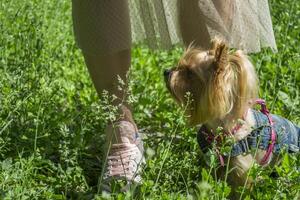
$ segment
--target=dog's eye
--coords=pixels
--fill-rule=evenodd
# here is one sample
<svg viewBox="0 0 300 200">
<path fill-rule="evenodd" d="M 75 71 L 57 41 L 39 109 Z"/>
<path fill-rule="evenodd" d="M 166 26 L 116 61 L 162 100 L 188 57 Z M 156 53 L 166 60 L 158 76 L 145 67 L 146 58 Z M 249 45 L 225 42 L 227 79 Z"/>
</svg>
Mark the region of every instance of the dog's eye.
<svg viewBox="0 0 300 200">
<path fill-rule="evenodd" d="M 188 69 L 186 69 L 185 72 L 188 78 L 190 78 L 194 75 L 192 71 Z"/>
</svg>

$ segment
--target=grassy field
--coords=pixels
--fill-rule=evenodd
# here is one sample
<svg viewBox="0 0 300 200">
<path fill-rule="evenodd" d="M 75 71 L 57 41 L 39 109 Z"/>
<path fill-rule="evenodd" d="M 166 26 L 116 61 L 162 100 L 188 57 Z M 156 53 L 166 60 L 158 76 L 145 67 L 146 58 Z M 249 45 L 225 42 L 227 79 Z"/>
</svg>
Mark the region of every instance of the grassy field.
<svg viewBox="0 0 300 200">
<path fill-rule="evenodd" d="M 90 79 L 81 54 L 75 44 L 72 31 L 71 2 L 58 0 L 1 0 L 0 7 L 0 199 L 103 199 L 107 198 L 128 199 L 220 199 L 228 197 L 230 187 L 223 182 L 214 179 L 211 172 L 203 168 L 204 164 L 199 155 L 199 149 L 195 138 L 196 130 L 187 126 L 181 112 L 170 97 L 164 85 L 162 71 L 175 64 L 182 52 L 182 48 L 175 48 L 169 51 L 152 51 L 139 45 L 132 50 L 133 55 L 130 88 L 132 92 L 131 101 L 135 109 L 134 117 L 145 136 L 145 143 L 147 163 L 143 170 L 143 183 L 136 194 L 130 193 L 123 193 L 103 194 L 97 189 L 102 161 L 103 130 L 106 122 L 111 116 L 102 110 L 109 107 L 107 98 L 99 101 Z M 252 56 L 260 78 L 261 97 L 266 99 L 272 112 L 288 118 L 300 125 L 300 3 L 296 0 L 271 0 L 270 3 L 275 34 L 279 52 L 275 54 L 268 50 L 264 50 L 260 53 Z M 275 179 L 269 177 L 271 170 L 261 170 L 259 166 L 255 166 L 250 174 L 254 177 L 260 175 L 263 179 L 255 183 L 251 191 L 241 188 L 243 195 L 241 199 L 300 199 L 300 190 L 299 175 L 300 157 L 284 155 L 283 165 L 275 169 L 279 177 Z"/>
</svg>

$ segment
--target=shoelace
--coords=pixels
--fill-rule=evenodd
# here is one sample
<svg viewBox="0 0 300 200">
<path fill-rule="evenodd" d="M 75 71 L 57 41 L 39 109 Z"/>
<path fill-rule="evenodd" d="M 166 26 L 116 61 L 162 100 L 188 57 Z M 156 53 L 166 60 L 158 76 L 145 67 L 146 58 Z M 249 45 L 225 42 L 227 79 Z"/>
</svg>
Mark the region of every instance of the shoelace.
<svg viewBox="0 0 300 200">
<path fill-rule="evenodd" d="M 127 180 L 131 180 L 134 179 L 138 169 L 138 166 L 141 160 L 141 153 L 139 149 L 136 144 L 124 143 L 120 144 L 114 144 L 112 145 L 110 150 L 110 154 L 107 159 L 108 169 L 106 176 L 109 177 L 115 177 L 117 176 L 122 177 L 126 177 Z"/>
</svg>

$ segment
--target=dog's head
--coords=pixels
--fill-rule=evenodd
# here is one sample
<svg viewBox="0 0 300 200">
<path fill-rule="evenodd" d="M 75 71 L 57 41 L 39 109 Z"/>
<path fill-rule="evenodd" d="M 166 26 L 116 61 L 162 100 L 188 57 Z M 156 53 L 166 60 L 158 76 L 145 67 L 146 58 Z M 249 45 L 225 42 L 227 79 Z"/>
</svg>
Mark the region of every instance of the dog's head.
<svg viewBox="0 0 300 200">
<path fill-rule="evenodd" d="M 178 103 L 186 108 L 186 112 L 190 122 L 192 125 L 205 123 L 214 120 L 221 120 L 230 114 L 230 116 L 240 118 L 243 114 L 251 99 L 256 98 L 258 85 L 257 79 L 254 68 L 246 55 L 239 51 L 230 54 L 227 45 L 222 39 L 213 39 L 211 49 L 206 51 L 190 46 L 181 58 L 177 66 L 164 72 L 165 79 L 167 87 L 173 97 Z"/>
</svg>

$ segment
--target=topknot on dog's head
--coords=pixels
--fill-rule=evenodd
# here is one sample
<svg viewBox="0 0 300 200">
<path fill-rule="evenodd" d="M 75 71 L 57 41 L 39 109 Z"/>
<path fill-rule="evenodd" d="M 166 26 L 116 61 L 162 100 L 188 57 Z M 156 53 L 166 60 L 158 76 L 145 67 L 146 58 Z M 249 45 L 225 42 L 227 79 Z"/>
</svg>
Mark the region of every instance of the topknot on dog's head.
<svg viewBox="0 0 300 200">
<path fill-rule="evenodd" d="M 220 70 L 224 70 L 228 64 L 228 44 L 223 39 L 219 38 L 216 38 L 211 41 L 211 45 L 210 54 L 215 56 L 215 67 Z"/>
<path fill-rule="evenodd" d="M 211 48 L 209 49 L 214 50 L 221 46 L 225 46 L 228 47 L 228 45 L 225 39 L 218 37 L 216 37 L 212 39 L 211 42 Z"/>
</svg>

